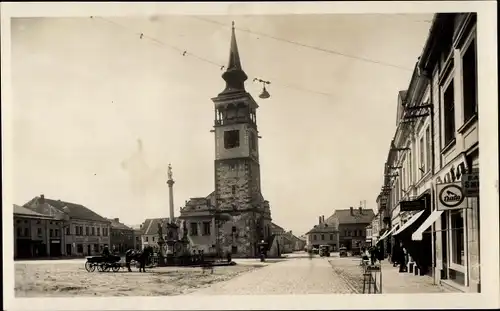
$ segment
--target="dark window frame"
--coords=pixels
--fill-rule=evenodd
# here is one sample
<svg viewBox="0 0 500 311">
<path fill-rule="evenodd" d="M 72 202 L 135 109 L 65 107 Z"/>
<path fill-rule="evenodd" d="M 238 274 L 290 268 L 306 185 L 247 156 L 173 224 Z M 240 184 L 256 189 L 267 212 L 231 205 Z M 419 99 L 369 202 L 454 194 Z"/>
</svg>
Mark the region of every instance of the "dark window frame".
<svg viewBox="0 0 500 311">
<path fill-rule="evenodd" d="M 450 82 L 447 86 L 443 88 L 443 124 L 444 122 L 443 130 L 443 134 L 444 144 L 445 148 L 450 145 L 455 141 L 456 135 L 455 109 L 455 97 L 454 90 L 455 92 L 454 82 L 455 82 L 453 77 Z"/>
<path fill-rule="evenodd" d="M 224 131 L 224 138 L 223 136 L 224 142 L 224 148 L 227 149 L 231 149 L 238 148 L 240 145 L 240 130 L 236 129 L 237 130 L 230 130 Z"/>
</svg>

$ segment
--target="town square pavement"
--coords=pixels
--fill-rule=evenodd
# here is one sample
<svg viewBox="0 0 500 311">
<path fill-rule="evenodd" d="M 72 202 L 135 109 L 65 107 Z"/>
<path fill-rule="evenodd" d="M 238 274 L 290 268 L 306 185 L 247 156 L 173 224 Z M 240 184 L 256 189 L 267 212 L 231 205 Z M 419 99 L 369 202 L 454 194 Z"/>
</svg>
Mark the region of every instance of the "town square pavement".
<svg viewBox="0 0 500 311">
<path fill-rule="evenodd" d="M 301 256 L 293 255 L 282 261 L 277 262 L 241 275 L 227 281 L 213 284 L 209 287 L 200 289 L 188 295 L 212 295 L 216 294 L 227 295 L 247 295 L 312 294 L 348 294 L 357 292 L 349 282 L 337 274 L 326 257 L 314 257 L 310 260 L 307 255 Z M 355 266 L 354 261 L 351 265 Z"/>
</svg>

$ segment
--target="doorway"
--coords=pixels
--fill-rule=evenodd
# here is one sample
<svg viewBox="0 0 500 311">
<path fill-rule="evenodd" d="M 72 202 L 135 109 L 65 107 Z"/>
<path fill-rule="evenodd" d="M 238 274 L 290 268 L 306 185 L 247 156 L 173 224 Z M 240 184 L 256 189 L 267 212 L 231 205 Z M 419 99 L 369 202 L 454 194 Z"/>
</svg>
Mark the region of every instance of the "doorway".
<svg viewBox="0 0 500 311">
<path fill-rule="evenodd" d="M 91 255 L 91 245 L 89 245 L 91 244 L 87 245 L 87 255 Z"/>
<path fill-rule="evenodd" d="M 66 255 L 68 256 L 72 255 L 72 249 L 71 244 L 66 244 Z"/>
</svg>

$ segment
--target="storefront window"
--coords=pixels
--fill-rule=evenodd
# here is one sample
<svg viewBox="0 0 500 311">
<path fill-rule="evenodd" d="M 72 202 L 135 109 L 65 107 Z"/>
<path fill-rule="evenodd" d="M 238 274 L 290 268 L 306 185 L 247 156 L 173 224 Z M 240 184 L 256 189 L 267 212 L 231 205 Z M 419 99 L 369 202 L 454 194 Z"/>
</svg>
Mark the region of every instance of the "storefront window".
<svg viewBox="0 0 500 311">
<path fill-rule="evenodd" d="M 452 235 L 451 233 L 452 261 L 453 263 L 459 265 L 465 265 L 464 236 L 464 212 L 461 208 L 461 210 L 456 210 L 450 211 L 451 229 Z"/>
</svg>

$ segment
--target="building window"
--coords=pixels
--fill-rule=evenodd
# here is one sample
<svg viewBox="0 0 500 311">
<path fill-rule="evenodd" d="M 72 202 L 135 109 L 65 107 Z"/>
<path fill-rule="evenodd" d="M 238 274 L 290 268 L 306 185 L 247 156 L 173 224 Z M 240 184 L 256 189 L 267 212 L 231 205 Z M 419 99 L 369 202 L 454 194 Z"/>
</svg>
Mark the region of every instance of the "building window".
<svg viewBox="0 0 500 311">
<path fill-rule="evenodd" d="M 38 237 L 41 237 L 42 235 L 42 229 L 41 228 L 37 228 L 37 233 Z"/>
<path fill-rule="evenodd" d="M 455 122 L 454 99 L 454 90 L 453 79 L 445 91 L 443 100 L 444 108 L 444 145 L 447 146 L 454 140 L 455 136 Z"/>
<path fill-rule="evenodd" d="M 316 241 L 317 239 L 317 237 L 314 233 L 313 238 L 313 240 Z"/>
<path fill-rule="evenodd" d="M 236 186 L 234 185 L 233 184 L 231 188 L 232 190 L 232 195 L 236 195 Z"/>
<path fill-rule="evenodd" d="M 108 228 L 103 228 L 103 236 L 108 236 Z"/>
<path fill-rule="evenodd" d="M 91 230 L 91 235 L 94 236 L 95 236 L 95 227 L 92 227 Z"/>
<path fill-rule="evenodd" d="M 203 222 L 203 235 L 205 235 L 206 236 L 211 234 L 210 230 L 211 228 L 211 223 L 209 222 Z"/>
<path fill-rule="evenodd" d="M 451 249 L 452 259 L 452 263 L 463 266 L 465 264 L 464 245 L 464 210 L 450 210 L 451 232 L 451 243 L 452 251 Z"/>
<path fill-rule="evenodd" d="M 463 65 L 463 88 L 464 112 L 464 116 L 465 122 L 472 118 L 473 116 L 477 114 L 477 68 L 476 45 L 476 40 L 474 39 L 469 46 L 463 57 L 462 61 Z"/>
<path fill-rule="evenodd" d="M 225 131 L 224 134 L 224 148 L 226 149 L 230 149 L 235 148 L 240 146 L 239 130 L 231 130 L 229 131 Z"/>
<path fill-rule="evenodd" d="M 54 235 L 55 237 L 59 237 L 59 229 L 55 229 L 54 231 Z"/>
<path fill-rule="evenodd" d="M 152 242 L 155 242 L 155 237 L 153 235 L 152 240 Z"/>
<path fill-rule="evenodd" d="M 70 235 L 70 226 L 68 225 L 65 229 L 65 231 L 66 235 Z"/>
<path fill-rule="evenodd" d="M 87 237 L 88 236 L 90 235 L 90 228 L 89 227 L 85 227 L 85 231 Z"/>
<path fill-rule="evenodd" d="M 255 151 L 256 149 L 256 137 L 254 132 L 252 131 L 251 130 L 249 136 L 250 150 Z"/>
<path fill-rule="evenodd" d="M 25 237 L 29 237 L 29 229 L 28 228 L 24 228 L 24 235 Z"/>
<path fill-rule="evenodd" d="M 420 178 L 422 178 L 426 171 L 425 164 L 425 151 L 424 136 L 422 136 L 419 141 L 419 164 Z"/>
<path fill-rule="evenodd" d="M 17 234 L 20 238 L 22 235 L 22 228 L 19 228 L 18 226 L 17 230 Z"/>
<path fill-rule="evenodd" d="M 428 126 L 425 131 L 426 149 L 426 171 L 429 171 L 431 168 L 431 159 L 432 155 L 431 148 L 431 141 L 430 126 Z"/>
<path fill-rule="evenodd" d="M 81 244 L 77 244 L 77 253 L 83 253 L 83 245 Z"/>
<path fill-rule="evenodd" d="M 334 238 L 333 234 L 330 234 L 330 240 L 334 240 Z"/>
<path fill-rule="evenodd" d="M 198 228 L 197 223 L 193 223 L 195 222 L 191 223 L 190 224 L 190 235 L 193 236 L 197 236 L 198 234 L 198 230 L 197 230 Z"/>
<path fill-rule="evenodd" d="M 325 239 L 324 234 L 321 234 L 321 240 L 324 240 Z"/>
<path fill-rule="evenodd" d="M 237 252 L 237 246 L 235 246 L 233 245 L 231 249 L 231 253 L 234 254 L 238 253 Z"/>
<path fill-rule="evenodd" d="M 148 236 L 145 237 L 145 242 L 148 242 Z"/>
<path fill-rule="evenodd" d="M 100 227 L 97 227 L 97 236 L 100 236 Z"/>
</svg>

